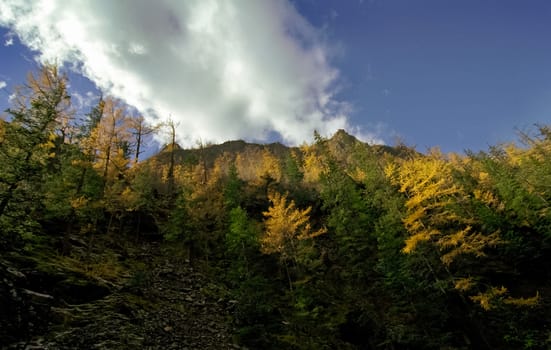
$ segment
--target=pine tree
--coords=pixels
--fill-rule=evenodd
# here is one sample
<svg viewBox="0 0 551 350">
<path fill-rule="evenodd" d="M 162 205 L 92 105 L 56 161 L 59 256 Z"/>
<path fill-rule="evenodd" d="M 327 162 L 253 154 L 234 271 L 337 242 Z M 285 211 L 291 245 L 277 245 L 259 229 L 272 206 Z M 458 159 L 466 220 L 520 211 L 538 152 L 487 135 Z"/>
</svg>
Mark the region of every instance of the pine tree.
<svg viewBox="0 0 551 350">
<path fill-rule="evenodd" d="M 70 119 L 70 99 L 66 91 L 67 78 L 59 72 L 55 66 L 43 66 L 36 78 L 33 74 L 29 75 L 27 84 L 17 90 L 14 105 L 7 110 L 8 116 L 0 122 L 0 163 L 3 167 L 0 171 L 0 224 L 4 233 L 11 232 L 26 232 L 18 230 L 24 225 L 33 225 L 31 212 L 40 203 L 43 191 L 41 187 L 42 179 L 48 171 L 56 171 L 57 167 L 52 166 L 57 155 L 56 148 L 59 144 L 59 138 L 66 135 L 61 134 L 64 121 Z"/>
</svg>

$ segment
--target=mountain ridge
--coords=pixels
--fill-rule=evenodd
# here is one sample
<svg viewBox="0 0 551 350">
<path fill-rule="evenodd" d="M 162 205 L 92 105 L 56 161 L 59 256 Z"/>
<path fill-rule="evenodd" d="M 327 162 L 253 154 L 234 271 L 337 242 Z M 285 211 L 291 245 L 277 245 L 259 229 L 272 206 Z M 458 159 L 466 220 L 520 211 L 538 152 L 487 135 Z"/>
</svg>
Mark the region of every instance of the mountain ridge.
<svg viewBox="0 0 551 350">
<path fill-rule="evenodd" d="M 242 140 L 229 140 L 219 144 L 213 144 L 201 145 L 197 148 L 183 148 L 176 143 L 174 147 L 174 155 L 176 164 L 196 163 L 200 160 L 204 162 L 207 167 L 212 167 L 217 158 L 226 153 L 234 157 L 238 154 L 248 151 L 260 151 L 267 150 L 272 154 L 281 160 L 289 156 L 293 151 L 300 153 L 302 146 L 289 146 L 285 145 L 280 142 L 262 143 L 249 142 Z M 387 153 L 396 156 L 403 156 L 405 147 L 401 146 L 392 147 L 387 145 L 371 144 L 360 140 L 356 137 L 343 129 L 339 129 L 329 138 L 320 138 L 315 142 L 311 144 L 304 143 L 303 145 L 314 145 L 325 142 L 330 148 L 339 153 L 346 153 L 352 150 L 353 147 L 363 147 L 372 151 L 373 153 L 381 155 Z M 151 157 L 163 163 L 168 161 L 170 150 L 170 145 L 166 145 L 160 152 Z"/>
</svg>

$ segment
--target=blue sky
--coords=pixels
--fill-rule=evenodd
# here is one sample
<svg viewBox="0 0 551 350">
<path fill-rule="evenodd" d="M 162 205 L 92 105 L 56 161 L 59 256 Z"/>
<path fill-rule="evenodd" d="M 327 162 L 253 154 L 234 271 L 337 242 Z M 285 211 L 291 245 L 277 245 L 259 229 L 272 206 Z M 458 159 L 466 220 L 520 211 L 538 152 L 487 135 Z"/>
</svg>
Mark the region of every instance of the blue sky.
<svg viewBox="0 0 551 350">
<path fill-rule="evenodd" d="M 8 85 L 0 90 L 0 106 L 4 107 L 14 85 L 23 82 L 26 72 L 36 66 L 33 56 L 74 64 L 103 91 L 124 99 L 155 121 L 169 114 L 181 122 L 183 143 L 193 143 L 195 138 L 217 142 L 227 139 L 243 138 L 253 141 L 270 141 L 276 135 L 290 144 L 308 140 L 314 128 L 328 134 L 343 127 L 365 140 L 392 144 L 398 138 L 421 151 L 438 145 L 445 151 L 484 150 L 491 145 L 516 139 L 516 129 L 531 130 L 534 123 L 549 124 L 551 117 L 551 2 L 535 0 L 423 0 L 364 0 L 226 1 L 202 0 L 183 6 L 177 1 L 162 9 L 123 0 L 121 7 L 97 0 L 88 11 L 107 14 L 105 23 L 99 25 L 78 12 L 78 8 L 60 11 L 65 2 L 59 1 L 59 8 L 38 11 L 11 6 L 12 16 L 1 14 L 0 79 Z M 82 105 L 90 104 L 97 93 L 93 84 L 78 74 L 71 74 L 71 84 Z M 53 27 L 51 23 L 67 25 L 54 33 L 43 29 Z M 38 18 L 35 28 L 19 18 Z M 79 29 L 71 37 L 63 32 L 72 26 Z"/>
<path fill-rule="evenodd" d="M 516 139 L 515 129 L 530 129 L 534 123 L 550 123 L 551 116 L 551 1 L 469 1 L 411 1 L 387 0 L 354 2 L 325 0 L 319 1 L 297 1 L 299 10 L 310 18 L 314 25 L 327 27 L 328 35 L 334 40 L 342 43 L 344 53 L 337 59 L 346 83 L 342 94 L 357 107 L 352 119 L 358 123 L 369 121 L 385 125 L 385 131 L 399 135 L 409 144 L 417 145 L 420 150 L 439 144 L 445 150 L 460 151 L 466 148 L 478 150 L 497 143 Z"/>
</svg>

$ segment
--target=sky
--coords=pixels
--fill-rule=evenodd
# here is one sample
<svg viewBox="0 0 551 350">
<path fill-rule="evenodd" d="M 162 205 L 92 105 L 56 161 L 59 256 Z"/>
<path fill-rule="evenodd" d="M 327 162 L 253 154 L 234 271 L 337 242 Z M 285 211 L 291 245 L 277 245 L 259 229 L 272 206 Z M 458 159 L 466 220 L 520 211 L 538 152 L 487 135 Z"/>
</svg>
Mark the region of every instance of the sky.
<svg viewBox="0 0 551 350">
<path fill-rule="evenodd" d="M 219 142 L 236 139 L 258 142 L 282 141 L 290 146 L 312 141 L 314 129 L 326 137 L 342 128 L 366 142 L 391 145 L 402 141 L 422 151 L 438 145 L 445 152 L 479 151 L 503 142 L 514 141 L 519 131 L 532 131 L 535 124 L 550 124 L 551 117 L 551 2 L 546 0 L 162 0 L 73 0 L 1 0 L 0 8 L 0 108 L 7 109 L 14 87 L 25 81 L 26 72 L 37 69 L 38 62 L 56 62 L 69 73 L 72 100 L 83 114 L 96 102 L 100 93 L 122 99 L 153 123 L 171 118 L 178 123 L 179 142 L 186 147 L 198 142 Z"/>
</svg>

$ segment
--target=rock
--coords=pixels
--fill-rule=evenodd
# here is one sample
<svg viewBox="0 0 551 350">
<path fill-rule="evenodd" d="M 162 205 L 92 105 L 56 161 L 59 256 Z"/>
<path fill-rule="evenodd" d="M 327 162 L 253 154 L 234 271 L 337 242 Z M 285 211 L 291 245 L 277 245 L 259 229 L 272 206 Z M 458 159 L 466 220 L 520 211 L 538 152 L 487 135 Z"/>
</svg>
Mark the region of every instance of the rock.
<svg viewBox="0 0 551 350">
<path fill-rule="evenodd" d="M 22 279 L 26 278 L 26 275 L 12 267 L 7 267 L 6 270 L 6 272 L 10 274 L 14 277 L 20 279 Z"/>
<path fill-rule="evenodd" d="M 51 304 L 54 300 L 54 297 L 50 295 L 46 294 L 40 293 L 26 289 L 21 289 L 21 291 L 24 295 L 28 297 L 32 303 L 36 303 L 40 304 L 47 305 Z"/>
</svg>

